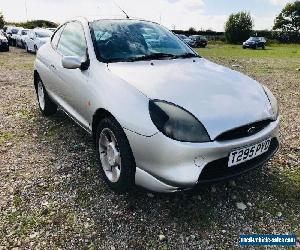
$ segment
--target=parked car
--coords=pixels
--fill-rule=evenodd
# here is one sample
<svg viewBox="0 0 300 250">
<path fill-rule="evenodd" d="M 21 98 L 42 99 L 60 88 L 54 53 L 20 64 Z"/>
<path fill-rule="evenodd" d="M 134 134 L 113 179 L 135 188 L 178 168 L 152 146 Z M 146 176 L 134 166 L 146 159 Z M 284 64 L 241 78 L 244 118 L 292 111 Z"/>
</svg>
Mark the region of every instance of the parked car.
<svg viewBox="0 0 300 250">
<path fill-rule="evenodd" d="M 25 48 L 27 52 L 31 52 L 36 53 L 42 45 L 43 45 L 49 41 L 50 41 L 50 38 L 53 34 L 53 32 L 49 31 L 49 30 L 37 28 L 29 31 L 27 36 L 25 38 Z"/>
<path fill-rule="evenodd" d="M 193 43 L 193 47 L 200 47 L 205 48 L 207 46 L 208 42 L 207 38 L 205 36 L 199 35 L 193 35 L 188 38 L 192 39 Z"/>
<path fill-rule="evenodd" d="M 9 46 L 8 39 L 5 37 L 3 32 L 0 32 L 0 51 L 9 51 Z"/>
<path fill-rule="evenodd" d="M 250 37 L 248 40 L 243 43 L 243 49 L 250 48 L 255 49 L 260 48 L 265 49 L 266 43 L 266 39 L 263 37 Z"/>
<path fill-rule="evenodd" d="M 48 30 L 52 32 L 55 32 L 56 28 L 45 28 Z"/>
<path fill-rule="evenodd" d="M 97 148 L 96 152 L 101 162 L 99 168 L 106 183 L 117 192 L 125 192 L 135 184 L 159 192 L 173 192 L 192 188 L 202 183 L 214 182 L 242 174 L 262 165 L 274 155 L 279 146 L 278 133 L 279 121 L 277 101 L 269 89 L 249 77 L 200 57 L 188 46 L 170 31 L 156 23 L 130 19 L 119 20 L 109 19 L 91 19 L 79 18 L 64 24 L 54 33 L 50 42 L 41 47 L 37 54 L 34 73 L 34 83 L 40 110 L 44 116 L 50 116 L 56 113 L 58 106 L 91 135 Z M 161 46 L 148 47 L 148 40 L 154 40 L 153 36 L 163 37 Z"/>
<path fill-rule="evenodd" d="M 178 39 L 179 38 L 190 46 L 194 47 L 195 43 L 194 41 L 185 35 L 181 34 L 177 34 Z"/>
<path fill-rule="evenodd" d="M 16 47 L 25 48 L 25 41 L 27 34 L 30 31 L 27 29 L 20 29 L 16 36 Z"/>
<path fill-rule="evenodd" d="M 16 36 L 20 29 L 20 27 L 7 27 L 6 32 L 7 37 L 9 44 L 9 45 L 14 46 L 16 46 Z"/>
</svg>

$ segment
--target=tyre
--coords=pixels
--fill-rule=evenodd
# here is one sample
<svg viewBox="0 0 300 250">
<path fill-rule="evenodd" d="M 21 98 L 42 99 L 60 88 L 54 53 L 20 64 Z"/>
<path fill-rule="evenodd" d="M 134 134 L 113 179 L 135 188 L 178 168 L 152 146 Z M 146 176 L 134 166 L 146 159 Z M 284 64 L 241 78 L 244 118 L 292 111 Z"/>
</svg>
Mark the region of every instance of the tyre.
<svg viewBox="0 0 300 250">
<path fill-rule="evenodd" d="M 36 84 L 36 91 L 38 103 L 42 114 L 47 117 L 48 116 L 50 116 L 56 113 L 57 109 L 57 105 L 52 101 L 48 95 L 46 90 L 41 80 L 39 78 L 38 81 Z"/>
<path fill-rule="evenodd" d="M 265 45 L 262 45 L 262 49 L 265 50 Z"/>
<path fill-rule="evenodd" d="M 34 46 L 34 53 L 36 54 L 38 50 L 37 46 L 35 44 Z"/>
<path fill-rule="evenodd" d="M 243 46 L 243 49 L 246 49 L 246 46 Z"/>
<path fill-rule="evenodd" d="M 26 52 L 30 53 L 29 52 L 29 50 L 27 44 L 25 42 L 25 48 Z"/>
<path fill-rule="evenodd" d="M 134 157 L 130 146 L 126 136 L 120 124 L 112 117 L 108 117 L 103 119 L 102 119 L 98 125 L 95 138 L 96 142 L 97 155 L 100 161 L 101 165 L 100 170 L 103 178 L 110 188 L 117 193 L 123 193 L 127 192 L 134 186 L 135 180 L 135 170 L 136 170 Z"/>
</svg>

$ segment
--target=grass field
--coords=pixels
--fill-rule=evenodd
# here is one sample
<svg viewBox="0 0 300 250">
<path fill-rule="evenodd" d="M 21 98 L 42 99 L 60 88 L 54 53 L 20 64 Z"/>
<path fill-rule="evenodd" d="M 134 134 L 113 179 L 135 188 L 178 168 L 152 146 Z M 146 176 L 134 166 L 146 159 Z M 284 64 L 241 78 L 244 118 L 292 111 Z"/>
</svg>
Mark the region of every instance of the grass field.
<svg viewBox="0 0 300 250">
<path fill-rule="evenodd" d="M 209 45 L 208 48 L 198 50 L 201 55 L 213 61 L 244 73 L 269 87 L 277 98 L 280 106 L 281 120 L 280 136 L 281 148 L 278 154 L 259 171 L 255 171 L 238 178 L 234 181 L 207 186 L 192 191 L 172 194 L 150 194 L 143 190 L 137 189 L 127 195 L 117 195 L 108 188 L 99 177 L 99 163 L 95 157 L 91 139 L 85 132 L 60 111 L 51 118 L 42 117 L 39 111 L 33 86 L 33 67 L 34 55 L 25 53 L 23 50 L 12 48 L 10 53 L 0 53 L 0 212 L 0 249 L 181 249 L 239 249 L 239 235 L 260 233 L 269 234 L 279 234 L 294 233 L 300 236 L 300 71 L 295 70 L 300 67 L 300 45 L 273 46 L 264 50 L 243 50 L 240 46 L 222 45 Z M 238 208 L 237 203 L 243 203 L 245 207 L 244 211 Z"/>
<path fill-rule="evenodd" d="M 204 49 L 200 49 L 196 50 L 200 53 L 200 55 L 212 57 L 237 58 L 241 58 L 245 59 L 250 58 L 271 58 L 275 59 L 286 58 L 284 59 L 291 58 L 296 58 L 300 61 L 300 44 L 296 45 L 297 44 L 287 45 L 279 45 L 275 44 L 270 46 L 267 46 L 265 50 L 259 49 L 253 50 L 255 49 L 242 49 L 242 45 L 230 45 L 225 44 L 221 45 L 209 45 Z"/>
</svg>

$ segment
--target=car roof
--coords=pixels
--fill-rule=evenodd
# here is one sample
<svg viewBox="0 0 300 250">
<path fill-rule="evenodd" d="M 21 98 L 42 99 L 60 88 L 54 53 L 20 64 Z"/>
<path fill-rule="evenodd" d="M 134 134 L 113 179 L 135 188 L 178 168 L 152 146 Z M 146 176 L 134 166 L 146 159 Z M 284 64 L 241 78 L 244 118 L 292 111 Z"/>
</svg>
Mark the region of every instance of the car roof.
<svg viewBox="0 0 300 250">
<path fill-rule="evenodd" d="M 73 21 L 80 21 L 84 23 L 85 22 L 91 22 L 103 20 L 112 20 L 112 21 L 116 20 L 116 21 L 118 20 L 123 21 L 121 20 L 128 21 L 135 21 L 148 22 L 158 24 L 158 23 L 153 21 L 140 18 L 127 18 L 123 15 L 115 15 L 113 16 L 110 15 L 106 16 L 89 16 L 87 17 L 81 16 L 70 19 L 63 23 L 65 23 Z"/>
</svg>

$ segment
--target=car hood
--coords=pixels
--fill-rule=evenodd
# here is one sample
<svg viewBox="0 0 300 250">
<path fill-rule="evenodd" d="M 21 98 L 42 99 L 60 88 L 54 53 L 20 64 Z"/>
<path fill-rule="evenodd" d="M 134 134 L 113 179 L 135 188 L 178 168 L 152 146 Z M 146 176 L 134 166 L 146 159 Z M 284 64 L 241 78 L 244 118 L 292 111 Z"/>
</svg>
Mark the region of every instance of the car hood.
<svg viewBox="0 0 300 250">
<path fill-rule="evenodd" d="M 211 138 L 214 139 L 223 132 L 254 122 L 271 118 L 271 113 L 267 97 L 261 85 L 250 78 L 240 73 L 214 63 L 202 58 L 195 59 L 185 59 L 148 61 L 138 62 L 125 62 L 109 64 L 109 69 L 116 75 L 135 87 L 149 98 L 162 100 L 176 104 L 184 108 L 196 116 L 203 124 L 206 128 Z"/>
</svg>

